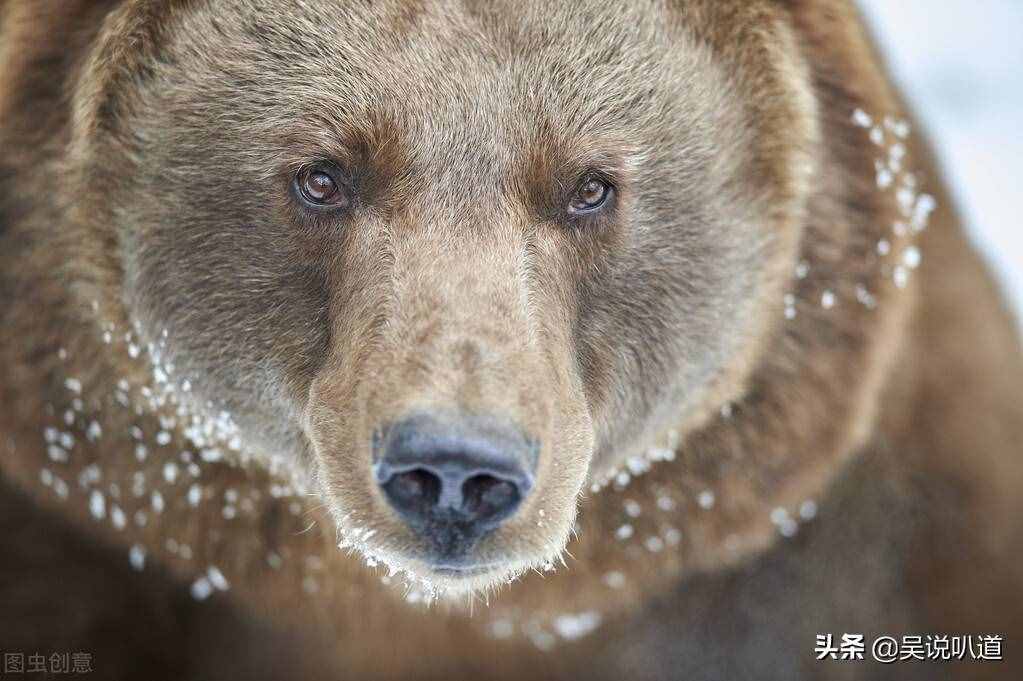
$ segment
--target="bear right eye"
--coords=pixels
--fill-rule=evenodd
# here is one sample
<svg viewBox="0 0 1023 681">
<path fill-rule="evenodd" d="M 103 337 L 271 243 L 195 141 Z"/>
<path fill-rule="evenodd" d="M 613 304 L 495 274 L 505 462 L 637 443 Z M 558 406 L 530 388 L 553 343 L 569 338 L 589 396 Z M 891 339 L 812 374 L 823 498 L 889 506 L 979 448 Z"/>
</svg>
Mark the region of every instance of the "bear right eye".
<svg viewBox="0 0 1023 681">
<path fill-rule="evenodd" d="M 605 207 L 614 198 L 614 186 L 600 177 L 591 174 L 584 177 L 577 187 L 576 191 L 569 204 L 568 209 L 569 214 L 582 215 L 596 212 Z"/>
<path fill-rule="evenodd" d="M 295 185 L 298 193 L 304 202 L 314 207 L 321 208 L 347 208 L 351 203 L 351 197 L 349 188 L 341 178 L 340 173 L 336 168 L 326 164 L 317 164 L 308 166 L 300 170 L 295 179 Z"/>
</svg>

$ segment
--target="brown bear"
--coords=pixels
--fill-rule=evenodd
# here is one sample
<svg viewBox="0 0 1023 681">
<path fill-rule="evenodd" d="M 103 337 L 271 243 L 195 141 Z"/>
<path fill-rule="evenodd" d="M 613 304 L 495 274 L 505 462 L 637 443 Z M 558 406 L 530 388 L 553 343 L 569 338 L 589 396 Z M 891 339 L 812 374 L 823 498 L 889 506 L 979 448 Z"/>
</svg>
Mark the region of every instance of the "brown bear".
<svg viewBox="0 0 1023 681">
<path fill-rule="evenodd" d="M 849 0 L 717 0 L 538 2 L 451 0 L 7 0 L 0 2 L 0 507 L 0 649 L 30 663 L 87 667 L 99 678 L 734 679 L 1020 679 L 1023 631 L 1023 352 L 1003 299 L 963 234 L 932 157 Z M 900 646 L 892 666 L 872 644 L 886 636 Z"/>
</svg>

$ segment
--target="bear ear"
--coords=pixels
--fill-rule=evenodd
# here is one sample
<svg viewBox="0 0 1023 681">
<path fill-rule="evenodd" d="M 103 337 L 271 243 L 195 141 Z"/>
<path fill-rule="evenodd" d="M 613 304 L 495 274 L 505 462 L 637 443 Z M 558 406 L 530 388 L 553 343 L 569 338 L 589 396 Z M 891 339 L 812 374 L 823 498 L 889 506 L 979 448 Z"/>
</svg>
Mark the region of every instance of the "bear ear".
<svg viewBox="0 0 1023 681">
<path fill-rule="evenodd" d="M 155 65 L 166 61 L 163 50 L 169 35 L 169 29 L 180 14 L 195 4 L 195 0 L 125 0 L 106 17 L 95 47 L 84 64 L 73 95 L 73 143 L 93 138 L 95 134 L 114 131 L 117 123 L 131 108 L 134 100 L 140 90 L 153 75 Z"/>
</svg>

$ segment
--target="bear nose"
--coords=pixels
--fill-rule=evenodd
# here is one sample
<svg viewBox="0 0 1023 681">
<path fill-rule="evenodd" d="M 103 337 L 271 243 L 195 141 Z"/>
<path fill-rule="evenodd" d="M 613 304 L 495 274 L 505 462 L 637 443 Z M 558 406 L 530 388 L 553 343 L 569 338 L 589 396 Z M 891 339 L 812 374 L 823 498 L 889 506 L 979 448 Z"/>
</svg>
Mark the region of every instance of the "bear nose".
<svg viewBox="0 0 1023 681">
<path fill-rule="evenodd" d="M 486 419 L 475 417 L 445 418 L 417 414 L 391 425 L 381 440 L 374 475 L 387 501 L 411 529 L 431 543 L 437 558 L 451 560 L 464 556 L 483 535 L 495 529 L 515 512 L 532 488 L 538 448 L 517 429 Z"/>
</svg>

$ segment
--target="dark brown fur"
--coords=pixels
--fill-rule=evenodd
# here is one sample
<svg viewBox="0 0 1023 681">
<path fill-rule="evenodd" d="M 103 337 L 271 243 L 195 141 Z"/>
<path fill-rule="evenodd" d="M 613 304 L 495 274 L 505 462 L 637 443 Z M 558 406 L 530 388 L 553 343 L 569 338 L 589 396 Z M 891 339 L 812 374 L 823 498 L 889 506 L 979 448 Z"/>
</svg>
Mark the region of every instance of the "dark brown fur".
<svg viewBox="0 0 1023 681">
<path fill-rule="evenodd" d="M 897 139 L 874 145 L 852 116 L 909 118 L 853 8 L 843 0 L 698 0 L 607 8 L 603 3 L 293 3 L 122 0 L 0 1 L 0 305 L 2 521 L 9 549 L 0 563 L 0 649 L 90 649 L 102 678 L 218 678 L 568 678 L 619 679 L 1017 678 L 1021 669 L 1023 570 L 1023 359 L 1016 327 L 984 266 L 966 242 L 929 150 L 914 130 L 900 163 L 938 207 L 925 231 L 892 232 L 903 216 L 893 190 L 879 190 L 875 162 Z M 505 566 L 473 581 L 441 584 L 462 598 L 413 607 L 358 558 L 361 551 L 419 575 L 418 544 L 382 506 L 369 481 L 368 442 L 376 425 L 423 406 L 502 414 L 543 440 L 538 493 L 480 552 Z M 969 666 L 813 662 L 814 634 L 1004 633 L 1006 662 Z M 192 378 L 195 393 L 234 414 L 247 465 L 201 461 L 172 403 L 153 404 L 153 355 Z M 351 223 L 329 223 L 298 212 L 284 188 L 297 165 L 325 153 L 355 169 L 360 205 Z M 615 213 L 594 224 L 562 224 L 559 208 L 575 174 L 592 166 L 616 177 L 623 191 Z M 312 479 L 311 500 L 273 494 L 280 464 Z M 229 577 L 230 591 L 199 603 L 188 595 L 212 565 Z M 613 482 L 652 446 L 674 453 L 625 486 Z M 501 579 L 559 556 L 574 527 L 564 567 L 491 590 Z M 48 460 L 46 426 L 74 434 L 68 462 Z M 582 613 L 599 613 L 600 627 L 576 641 L 557 625 Z M 916 246 L 924 257 L 904 287 L 894 284 L 898 259 Z M 810 500 L 820 512 L 780 538 L 777 508 L 796 518 Z M 129 569 L 128 547 L 147 547 L 145 570 Z M 90 517 L 91 492 L 103 491 L 102 524 Z M 140 428 L 149 454 L 139 462 L 132 427 Z M 357 553 L 337 552 L 336 525 Z M 201 485 L 202 504 L 185 500 L 191 484 Z M 78 482 L 97 464 L 102 480 Z"/>
</svg>

